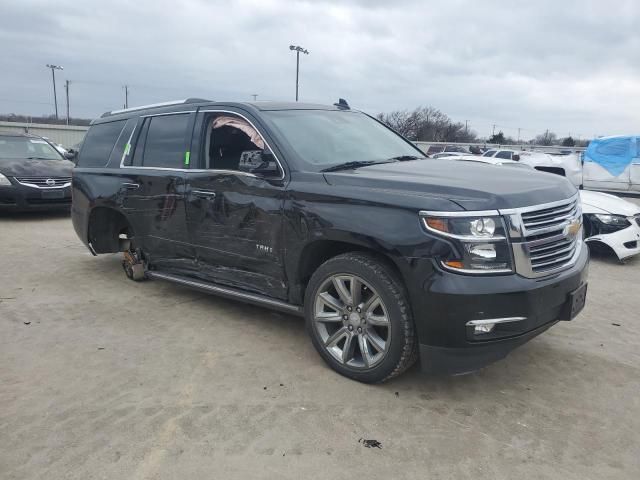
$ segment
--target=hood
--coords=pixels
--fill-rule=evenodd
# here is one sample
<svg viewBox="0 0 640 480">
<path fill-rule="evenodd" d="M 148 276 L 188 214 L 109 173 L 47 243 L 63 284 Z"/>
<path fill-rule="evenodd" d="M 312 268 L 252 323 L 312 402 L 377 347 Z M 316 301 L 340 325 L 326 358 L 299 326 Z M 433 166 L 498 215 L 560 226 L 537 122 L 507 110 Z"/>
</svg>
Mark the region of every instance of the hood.
<svg viewBox="0 0 640 480">
<path fill-rule="evenodd" d="M 540 204 L 567 199 L 576 193 L 576 189 L 565 177 L 524 169 L 506 168 L 502 166 L 477 162 L 425 159 L 368 166 L 342 172 L 325 173 L 325 178 L 329 184 L 342 186 L 401 191 L 405 193 L 426 194 L 448 199 L 456 203 L 466 210 L 486 210 L 515 208 Z"/>
<path fill-rule="evenodd" d="M 598 192 L 581 190 L 580 193 L 582 204 L 583 213 L 606 213 L 619 215 L 623 215 L 628 217 L 640 214 L 640 206 L 614 195 Z"/>
<path fill-rule="evenodd" d="M 0 173 L 6 176 L 44 176 L 51 177 L 55 176 L 62 177 L 71 177 L 74 165 L 71 161 L 60 159 L 62 160 L 10 159 L 0 158 Z"/>
</svg>

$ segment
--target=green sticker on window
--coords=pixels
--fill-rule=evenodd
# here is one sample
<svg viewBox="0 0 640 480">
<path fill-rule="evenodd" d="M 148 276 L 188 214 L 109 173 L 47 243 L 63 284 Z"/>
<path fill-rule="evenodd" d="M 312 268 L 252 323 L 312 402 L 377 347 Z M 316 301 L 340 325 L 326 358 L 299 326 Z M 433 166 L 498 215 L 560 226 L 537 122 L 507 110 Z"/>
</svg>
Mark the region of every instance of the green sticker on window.
<svg viewBox="0 0 640 480">
<path fill-rule="evenodd" d="M 188 150 L 186 153 L 185 151 L 185 156 L 184 165 L 187 166 L 190 164 L 190 153 Z"/>
<path fill-rule="evenodd" d="M 128 142 L 125 147 L 124 153 L 125 155 L 129 155 L 130 149 L 130 145 Z"/>
</svg>

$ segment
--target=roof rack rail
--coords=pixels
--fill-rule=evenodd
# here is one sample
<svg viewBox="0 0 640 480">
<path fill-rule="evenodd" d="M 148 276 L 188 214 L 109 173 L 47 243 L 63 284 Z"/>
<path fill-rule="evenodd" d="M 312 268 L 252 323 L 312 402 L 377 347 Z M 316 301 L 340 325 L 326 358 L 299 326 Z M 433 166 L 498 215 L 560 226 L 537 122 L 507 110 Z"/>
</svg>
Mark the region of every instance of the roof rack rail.
<svg viewBox="0 0 640 480">
<path fill-rule="evenodd" d="M 211 100 L 204 99 L 198 98 L 189 98 L 185 99 L 158 103 L 134 107 L 124 109 L 120 109 L 106 112 L 101 115 L 101 118 L 109 116 L 133 111 L 166 106 L 185 104 L 198 103 L 211 102 Z"/>
</svg>

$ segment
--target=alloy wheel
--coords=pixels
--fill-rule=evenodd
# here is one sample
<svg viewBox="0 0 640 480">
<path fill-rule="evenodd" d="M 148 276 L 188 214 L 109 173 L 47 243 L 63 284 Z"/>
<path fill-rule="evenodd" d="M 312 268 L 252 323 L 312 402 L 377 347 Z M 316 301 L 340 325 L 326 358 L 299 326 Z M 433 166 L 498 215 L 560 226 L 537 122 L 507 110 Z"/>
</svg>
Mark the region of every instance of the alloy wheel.
<svg viewBox="0 0 640 480">
<path fill-rule="evenodd" d="M 313 325 L 326 351 L 340 363 L 357 369 L 370 369 L 380 363 L 388 351 L 391 339 L 391 323 L 385 306 L 379 294 L 360 277 L 350 274 L 335 274 L 326 279 L 315 294 Z"/>
</svg>

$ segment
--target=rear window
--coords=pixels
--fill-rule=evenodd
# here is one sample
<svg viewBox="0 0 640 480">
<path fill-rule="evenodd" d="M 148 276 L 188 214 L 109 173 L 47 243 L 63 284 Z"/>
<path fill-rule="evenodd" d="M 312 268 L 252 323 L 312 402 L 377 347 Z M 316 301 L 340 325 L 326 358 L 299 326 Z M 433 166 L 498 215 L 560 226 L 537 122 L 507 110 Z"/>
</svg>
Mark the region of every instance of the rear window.
<svg viewBox="0 0 640 480">
<path fill-rule="evenodd" d="M 146 167 L 173 168 L 183 168 L 186 148 L 186 136 L 188 123 L 190 118 L 189 114 L 177 114 L 173 115 L 165 115 L 152 117 L 146 121 L 148 128 L 144 142 L 144 149 L 142 165 Z"/>
<path fill-rule="evenodd" d="M 112 122 L 99 124 L 91 126 L 83 142 L 82 148 L 79 153 L 77 165 L 81 167 L 103 167 L 108 163 L 110 156 L 115 144 L 119 137 L 126 122 L 126 120 Z"/>
</svg>

